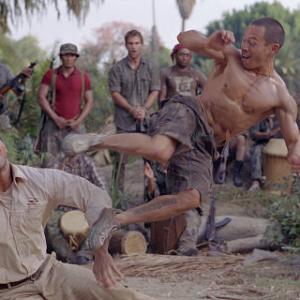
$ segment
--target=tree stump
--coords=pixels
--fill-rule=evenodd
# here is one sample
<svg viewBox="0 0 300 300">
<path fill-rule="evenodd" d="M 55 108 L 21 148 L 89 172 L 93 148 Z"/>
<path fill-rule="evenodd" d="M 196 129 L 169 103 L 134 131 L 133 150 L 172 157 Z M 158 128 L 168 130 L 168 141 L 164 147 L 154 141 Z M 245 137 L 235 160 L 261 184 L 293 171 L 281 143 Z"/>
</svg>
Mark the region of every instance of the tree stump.
<svg viewBox="0 0 300 300">
<path fill-rule="evenodd" d="M 120 253 L 121 254 L 131 255 L 138 254 L 142 254 L 146 253 L 147 249 L 147 243 L 143 234 L 138 231 L 131 231 L 119 230 L 113 234 L 110 240 L 109 245 L 109 252 L 112 254 Z"/>
</svg>

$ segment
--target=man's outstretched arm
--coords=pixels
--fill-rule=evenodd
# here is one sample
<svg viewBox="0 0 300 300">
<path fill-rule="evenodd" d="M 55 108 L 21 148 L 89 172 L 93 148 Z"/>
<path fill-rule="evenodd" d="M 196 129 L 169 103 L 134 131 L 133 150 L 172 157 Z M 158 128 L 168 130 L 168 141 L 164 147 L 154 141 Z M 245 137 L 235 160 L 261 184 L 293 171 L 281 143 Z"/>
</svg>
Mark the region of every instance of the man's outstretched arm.
<svg viewBox="0 0 300 300">
<path fill-rule="evenodd" d="M 228 55 L 239 55 L 239 51 L 232 45 L 235 41 L 234 34 L 230 31 L 222 30 L 212 33 L 208 38 L 199 32 L 194 30 L 189 30 L 191 31 L 181 32 L 177 37 L 178 41 L 185 47 L 198 54 L 203 55 L 218 61 L 224 61 Z"/>
</svg>

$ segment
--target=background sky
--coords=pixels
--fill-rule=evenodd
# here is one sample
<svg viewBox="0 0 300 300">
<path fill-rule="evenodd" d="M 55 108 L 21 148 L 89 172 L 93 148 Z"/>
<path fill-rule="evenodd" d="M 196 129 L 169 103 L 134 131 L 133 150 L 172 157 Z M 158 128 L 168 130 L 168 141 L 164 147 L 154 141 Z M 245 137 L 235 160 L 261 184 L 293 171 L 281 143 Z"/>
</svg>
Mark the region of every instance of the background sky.
<svg viewBox="0 0 300 300">
<path fill-rule="evenodd" d="M 150 29 L 153 23 L 152 19 L 152 0 L 105 0 L 103 4 L 96 5 L 92 5 L 84 23 L 79 25 L 75 19 L 68 16 L 66 12 L 62 8 L 62 15 L 59 21 L 57 19 L 55 10 L 51 9 L 42 16 L 36 16 L 29 21 L 25 20 L 17 27 L 12 27 L 11 37 L 18 39 L 26 35 L 31 34 L 37 37 L 42 48 L 51 50 L 55 41 L 61 43 L 68 42 L 72 42 L 78 45 L 88 40 L 93 40 L 93 30 L 105 23 L 113 21 L 127 21 Z M 191 16 L 186 23 L 186 29 L 195 29 L 204 31 L 205 26 L 210 22 L 220 18 L 224 12 L 232 11 L 234 9 L 238 10 L 260 1 L 254 0 L 197 0 Z M 156 23 L 160 37 L 165 45 L 170 48 L 177 42 L 176 37 L 181 28 L 181 19 L 176 4 L 176 0 L 156 0 L 155 4 L 156 8 Z M 300 8 L 300 0 L 281 0 L 280 3 L 291 9 Z M 272 4 L 273 0 L 266 0 Z"/>
</svg>

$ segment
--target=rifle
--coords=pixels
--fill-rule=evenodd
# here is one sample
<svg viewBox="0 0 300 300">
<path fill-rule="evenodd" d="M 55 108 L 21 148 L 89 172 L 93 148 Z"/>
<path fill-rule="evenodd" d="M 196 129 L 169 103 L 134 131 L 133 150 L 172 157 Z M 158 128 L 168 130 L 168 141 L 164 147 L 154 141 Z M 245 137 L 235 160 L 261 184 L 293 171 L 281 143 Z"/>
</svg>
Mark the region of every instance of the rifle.
<svg viewBox="0 0 300 300">
<path fill-rule="evenodd" d="M 205 234 L 205 238 L 208 242 L 209 247 L 210 251 L 215 252 L 215 251 L 219 252 L 221 248 L 222 241 L 219 240 L 216 235 L 217 229 L 221 228 L 225 226 L 233 220 L 229 217 L 226 217 L 220 221 L 216 222 L 216 200 L 217 202 L 215 191 L 213 191 L 211 197 L 209 212 L 206 223 Z"/>
<path fill-rule="evenodd" d="M 46 122 L 47 118 L 47 117 L 46 113 L 42 110 L 41 109 L 41 114 L 39 124 L 38 132 L 37 136 L 33 149 L 36 154 L 40 154 L 42 150 L 42 137 L 43 133 L 42 132 Z M 54 99 L 55 101 L 55 89 L 56 77 L 55 73 L 52 73 L 51 83 L 50 88 L 48 94 L 49 102 L 51 106 L 52 103 Z M 49 68 L 53 70 L 54 68 L 55 57 L 53 55 L 50 60 L 49 67 Z"/>
<path fill-rule="evenodd" d="M 205 232 L 205 237 L 207 241 L 212 242 L 216 240 L 216 228 L 215 224 L 216 206 L 216 196 L 214 191 L 213 191 L 211 196 L 211 200 L 210 204 L 209 213 L 207 219 L 206 227 Z"/>
<path fill-rule="evenodd" d="M 12 79 L 10 80 L 0 88 L 0 96 L 4 96 L 8 91 L 12 90 L 16 95 L 20 95 L 25 91 L 24 84 L 25 81 L 27 77 L 26 76 L 26 75 L 21 72 L 22 73 L 20 73 Z M 33 69 L 37 63 L 37 61 L 33 62 L 32 61 L 28 68 L 32 70 L 34 70 Z"/>
<path fill-rule="evenodd" d="M 220 184 L 221 184 L 225 183 L 226 175 L 226 171 L 227 161 L 229 154 L 229 144 L 227 143 L 224 147 L 221 154 L 219 166 L 218 166 L 215 177 L 215 183 Z"/>
</svg>

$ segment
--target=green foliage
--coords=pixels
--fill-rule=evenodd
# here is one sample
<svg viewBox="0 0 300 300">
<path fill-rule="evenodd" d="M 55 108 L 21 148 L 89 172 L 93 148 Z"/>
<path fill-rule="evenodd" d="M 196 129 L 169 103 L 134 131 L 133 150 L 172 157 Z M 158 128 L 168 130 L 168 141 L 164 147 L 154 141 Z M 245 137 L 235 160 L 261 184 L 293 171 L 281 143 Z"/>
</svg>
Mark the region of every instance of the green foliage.
<svg viewBox="0 0 300 300">
<path fill-rule="evenodd" d="M 300 181 L 298 177 L 293 184 L 293 191 L 291 195 L 286 195 L 284 196 L 272 193 L 266 190 L 262 190 L 256 193 L 250 193 L 244 190 L 234 188 L 227 186 L 219 187 L 217 190 L 217 198 L 224 203 L 236 204 L 243 208 L 243 214 L 245 213 L 249 216 L 254 217 L 267 218 L 273 221 L 273 226 L 268 227 L 265 237 L 274 243 L 274 245 L 279 245 L 294 248 L 300 248 Z"/>
<path fill-rule="evenodd" d="M 97 4 L 102 2 L 105 0 L 66 0 L 62 1 L 56 0 L 13 0 L 15 1 L 7 0 L 0 0 L 0 32 L 9 32 L 9 27 L 8 20 L 14 24 L 23 22 L 25 15 L 28 19 L 34 15 L 43 15 L 49 6 L 52 5 L 55 9 L 57 14 L 57 18 L 60 19 L 62 6 L 64 4 L 67 11 L 70 16 L 74 16 L 79 22 L 84 21 L 90 8 L 91 3 L 93 2 Z"/>
<path fill-rule="evenodd" d="M 300 192 L 299 179 L 297 178 L 294 185 L 294 191 L 292 195 L 283 197 L 277 197 L 274 201 L 270 208 L 270 216 L 274 219 L 280 223 L 282 232 L 284 239 L 284 243 L 290 246 L 300 248 Z"/>
<path fill-rule="evenodd" d="M 93 109 L 91 113 L 88 117 L 86 121 L 86 125 L 89 131 L 97 131 L 100 127 L 104 125 L 105 121 L 111 114 L 113 110 L 113 105 L 108 88 L 108 83 L 107 85 L 108 77 L 108 71 L 104 70 L 103 72 L 96 70 L 93 71 L 89 70 L 89 74 L 91 78 L 92 88 L 93 86 L 94 101 L 94 105 Z"/>
<path fill-rule="evenodd" d="M 172 63 L 170 56 L 171 52 L 170 49 L 167 48 L 162 45 L 161 45 L 157 54 L 157 57 L 154 58 L 158 63 L 159 68 L 162 68 L 170 66 Z M 153 59 L 153 54 L 150 48 L 151 47 L 148 47 L 145 54 L 148 59 Z"/>
<path fill-rule="evenodd" d="M 10 160 L 15 163 L 35 165 L 39 164 L 40 158 L 33 153 L 33 141 L 36 136 L 40 114 L 40 109 L 37 103 L 37 96 L 41 78 L 49 65 L 49 61 L 46 60 L 45 52 L 39 48 L 37 40 L 34 37 L 30 36 L 25 37 L 17 41 L 11 39 L 5 35 L 0 35 L 0 53 L 2 60 L 12 71 L 15 75 L 19 73 L 33 61 L 38 61 L 38 64 L 35 68 L 32 77 L 26 81 L 26 94 L 24 110 L 19 124 L 12 128 L 7 130 L 1 130 L 1 135 L 3 137 L 8 148 Z M 12 124 L 14 124 L 17 118 L 22 99 L 17 97 L 14 93 L 9 92 L 8 97 L 8 110 Z"/>
<path fill-rule="evenodd" d="M 16 41 L 10 38 L 6 35 L 0 34 L 0 53 L 1 61 L 5 64 L 7 64 L 14 74 L 19 73 L 22 69 L 30 64 L 30 62 L 43 59 L 45 57 L 45 53 L 38 45 L 38 41 L 35 37 L 31 36 L 27 36 L 21 39 Z"/>
<path fill-rule="evenodd" d="M 13 129 L 3 130 L 0 127 L 0 135 L 4 142 L 6 146 L 8 151 L 9 159 L 13 162 L 17 162 L 18 150 L 17 152 L 16 146 L 16 142 L 18 139 L 19 138 L 17 130 Z"/>
<path fill-rule="evenodd" d="M 0 135 L 4 142 L 8 150 L 9 159 L 12 163 L 21 164 L 25 164 L 35 166 L 39 166 L 41 162 L 41 158 L 33 152 L 33 142 L 32 138 L 28 135 L 22 137 L 19 132 L 16 128 L 12 128 L 6 130 L 0 129 Z"/>
</svg>

